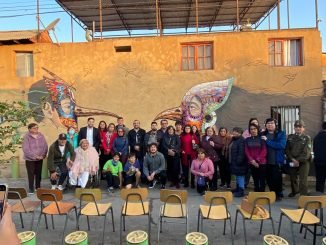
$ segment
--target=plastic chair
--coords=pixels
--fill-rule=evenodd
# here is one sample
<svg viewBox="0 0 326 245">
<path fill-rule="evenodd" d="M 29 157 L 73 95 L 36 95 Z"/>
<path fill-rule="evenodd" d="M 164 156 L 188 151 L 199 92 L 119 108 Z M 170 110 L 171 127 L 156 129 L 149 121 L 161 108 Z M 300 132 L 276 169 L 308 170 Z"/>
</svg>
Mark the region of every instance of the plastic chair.
<svg viewBox="0 0 326 245">
<path fill-rule="evenodd" d="M 102 242 L 104 245 L 104 240 L 106 221 L 108 211 L 111 211 L 112 223 L 113 228 L 113 232 L 115 231 L 114 224 L 114 218 L 112 204 L 110 203 L 97 203 L 98 200 L 99 202 L 102 198 L 102 194 L 100 189 L 87 189 L 77 188 L 75 192 L 75 197 L 80 200 L 80 207 L 78 216 L 77 221 L 77 227 L 79 231 L 79 219 L 81 215 L 83 215 L 87 217 L 88 230 L 90 230 L 89 217 L 90 216 L 104 216 L 104 220 L 102 238 Z M 85 206 L 82 202 L 86 202 Z"/>
<path fill-rule="evenodd" d="M 149 202 L 147 201 L 148 195 L 148 189 L 146 188 L 138 188 L 136 189 L 122 189 L 120 194 L 121 198 L 125 201 L 122 207 L 120 219 L 120 244 L 122 244 L 122 226 L 123 224 L 123 229 L 125 232 L 125 217 L 128 216 L 140 216 L 147 215 L 148 217 L 148 239 L 150 243 L 150 234 L 151 236 L 150 229 L 151 229 L 150 222 L 150 217 Z"/>
<path fill-rule="evenodd" d="M 160 208 L 159 218 L 158 223 L 158 242 L 159 244 L 160 234 L 162 231 L 162 226 L 163 218 L 176 219 L 185 219 L 186 221 L 186 235 L 188 232 L 188 213 L 187 206 L 186 206 L 188 194 L 186 190 L 177 190 L 161 189 L 160 192 L 160 200 L 164 203 Z"/>
<path fill-rule="evenodd" d="M 278 230 L 279 235 L 282 221 L 282 217 L 285 216 L 290 220 L 292 239 L 294 245 L 296 244 L 295 239 L 293 228 L 293 224 L 299 224 L 305 226 L 308 230 L 307 226 L 314 226 L 313 236 L 313 244 L 316 244 L 316 233 L 317 225 L 321 225 L 321 233 L 324 237 L 324 232 L 322 220 L 318 216 L 318 211 L 319 209 L 321 218 L 323 214 L 323 209 L 326 205 L 326 196 L 299 196 L 298 203 L 299 209 L 289 210 L 291 209 L 281 209 L 280 220 Z M 313 214 L 308 210 L 315 210 L 315 214 Z"/>
<path fill-rule="evenodd" d="M 225 235 L 226 225 L 226 221 L 229 220 L 231 233 L 232 244 L 234 244 L 234 240 L 233 236 L 231 216 L 228 209 L 228 204 L 233 202 L 233 196 L 231 192 L 217 192 L 207 191 L 204 196 L 204 200 L 210 205 L 199 205 L 198 216 L 197 231 L 203 231 L 203 221 L 204 219 L 211 220 L 224 220 L 224 226 L 223 235 Z"/>
<path fill-rule="evenodd" d="M 274 223 L 271 213 L 271 204 L 275 203 L 276 197 L 275 192 L 249 192 L 248 197 L 248 202 L 253 205 L 254 208 L 253 208 L 251 212 L 248 212 L 241 208 L 241 205 L 237 205 L 236 216 L 235 221 L 234 234 L 236 234 L 237 218 L 239 212 L 242 216 L 243 220 L 243 226 L 245 238 L 245 244 L 247 244 L 246 228 L 245 221 L 248 220 L 257 221 L 261 221 L 260 230 L 259 234 L 261 235 L 262 232 L 263 222 L 268 219 L 271 220 L 272 227 L 273 231 L 273 234 L 275 234 L 275 230 Z M 258 215 L 255 214 L 256 209 L 257 211 L 258 206 L 266 213 L 267 213 L 266 217 L 262 217 Z M 262 206 L 266 206 L 266 205 L 268 206 L 268 210 L 267 210 Z"/>
<path fill-rule="evenodd" d="M 21 222 L 22 228 L 24 228 L 23 216 L 22 215 L 23 213 L 28 214 L 28 213 L 32 213 L 32 217 L 30 229 L 31 230 L 33 229 L 33 225 L 35 213 L 35 210 L 40 206 L 41 202 L 39 201 L 26 200 L 27 196 L 27 192 L 25 188 L 9 188 L 8 193 L 8 199 L 16 200 L 20 200 L 12 204 L 12 212 L 15 213 L 19 213 Z"/>
<path fill-rule="evenodd" d="M 42 214 L 44 214 L 46 229 L 48 229 L 47 218 L 46 214 L 47 215 L 51 215 L 52 221 L 52 226 L 54 230 L 54 225 L 53 216 L 56 215 L 64 215 L 66 216 L 65 221 L 63 232 L 62 241 L 62 245 L 64 241 L 64 236 L 70 211 L 74 209 L 75 210 L 76 220 L 77 222 L 77 211 L 76 204 L 72 202 L 62 202 L 63 197 L 62 193 L 63 192 L 59 190 L 55 190 L 45 189 L 40 188 L 38 189 L 37 190 L 37 196 L 41 201 L 41 211 L 39 216 L 37 225 L 36 232 L 37 233 L 41 218 Z M 49 203 L 46 206 L 45 203 Z M 77 224 L 76 227 L 77 229 Z"/>
</svg>

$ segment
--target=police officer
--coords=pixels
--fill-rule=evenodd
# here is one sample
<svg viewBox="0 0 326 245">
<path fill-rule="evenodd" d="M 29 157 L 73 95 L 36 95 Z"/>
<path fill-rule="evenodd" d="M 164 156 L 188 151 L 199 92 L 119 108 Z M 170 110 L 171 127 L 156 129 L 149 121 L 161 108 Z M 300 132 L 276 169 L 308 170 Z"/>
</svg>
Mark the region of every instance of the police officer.
<svg viewBox="0 0 326 245">
<path fill-rule="evenodd" d="M 296 120 L 294 126 L 295 134 L 290 134 L 288 137 L 285 152 L 290 166 L 289 171 L 291 183 L 291 187 L 292 191 L 289 195 L 289 197 L 294 197 L 298 194 L 303 195 L 308 195 L 308 186 L 307 179 L 309 171 L 311 155 L 311 140 L 309 136 L 304 134 L 305 127 L 305 123 L 301 120 Z M 299 174 L 299 186 L 297 178 Z"/>
</svg>

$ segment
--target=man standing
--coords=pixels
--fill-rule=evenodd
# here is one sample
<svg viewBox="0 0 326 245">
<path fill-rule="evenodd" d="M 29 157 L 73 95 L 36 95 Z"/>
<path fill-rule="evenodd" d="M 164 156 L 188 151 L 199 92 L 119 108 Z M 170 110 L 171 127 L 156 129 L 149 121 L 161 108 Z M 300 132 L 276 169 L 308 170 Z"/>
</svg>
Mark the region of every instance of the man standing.
<svg viewBox="0 0 326 245">
<path fill-rule="evenodd" d="M 149 188 L 154 188 L 157 179 L 159 179 L 161 183 L 161 189 L 165 189 L 166 179 L 165 160 L 163 154 L 157 151 L 157 144 L 153 143 L 152 142 L 149 146 L 149 153 L 145 155 L 144 162 L 144 168 L 143 170 L 146 177 L 149 182 Z"/>
<path fill-rule="evenodd" d="M 130 152 L 133 153 L 135 153 L 136 157 L 140 164 L 142 170 L 142 166 L 144 154 L 143 146 L 144 148 L 144 141 L 145 135 L 146 133 L 144 129 L 140 128 L 140 121 L 138 120 L 134 120 L 133 125 L 134 128 L 128 132 L 128 140 L 130 148 Z"/>
<path fill-rule="evenodd" d="M 63 133 L 59 135 L 58 140 L 57 140 L 51 145 L 49 149 L 48 160 L 48 169 L 50 173 L 50 179 L 52 187 L 52 189 L 54 189 L 59 188 L 57 189 L 62 190 L 64 189 L 62 185 L 68 175 L 68 171 L 67 164 L 71 166 L 72 166 L 73 162 L 75 159 L 75 153 L 72 145 L 68 142 L 67 143 L 67 138 L 66 134 Z M 57 168 L 59 168 L 60 172 L 60 178 L 59 176 L 58 187 L 57 184 Z"/>
<path fill-rule="evenodd" d="M 316 191 L 319 192 L 324 193 L 324 188 L 326 176 L 326 123 L 325 121 L 322 125 L 322 131 L 319 132 L 315 137 L 313 143 L 314 161 L 315 165 L 316 179 Z"/>
<path fill-rule="evenodd" d="M 282 172 L 281 167 L 284 163 L 284 151 L 286 143 L 286 136 L 284 132 L 276 129 L 276 121 L 272 118 L 267 118 L 265 124 L 266 130 L 262 134 L 262 139 L 266 141 L 267 149 L 267 173 L 266 178 L 270 191 L 274 191 L 276 195 L 276 200 L 281 201 L 283 196 L 282 185 Z"/>
<path fill-rule="evenodd" d="M 124 122 L 124 118 L 122 117 L 118 117 L 117 120 L 117 124 L 115 128 L 117 132 L 118 130 L 118 128 L 123 128 L 123 129 L 125 133 L 124 137 L 126 138 L 128 137 L 129 129 L 129 128 L 125 126 Z"/>
<path fill-rule="evenodd" d="M 94 127 L 95 119 L 91 117 L 87 119 L 87 127 L 82 127 L 80 130 L 78 137 L 78 143 L 83 139 L 87 139 L 89 143 L 89 146 L 92 146 L 99 152 L 100 137 L 98 129 Z"/>
<path fill-rule="evenodd" d="M 291 187 L 292 191 L 289 195 L 289 197 L 294 197 L 298 194 L 303 195 L 307 195 L 308 193 L 307 179 L 310 165 L 311 153 L 311 140 L 309 136 L 304 134 L 305 127 L 305 123 L 301 120 L 297 120 L 294 125 L 295 134 L 290 134 L 287 139 L 286 148 L 285 152 L 290 166 L 289 171 L 291 183 Z M 299 186 L 298 183 L 298 173 L 299 175 Z"/>
<path fill-rule="evenodd" d="M 161 127 L 158 131 L 159 136 L 160 134 L 160 141 L 158 146 L 158 150 L 161 152 L 163 151 L 161 141 L 162 140 L 164 135 L 167 133 L 168 121 L 166 119 L 162 119 L 160 122 L 160 125 Z"/>
<path fill-rule="evenodd" d="M 150 144 L 155 143 L 158 147 L 163 136 L 161 132 L 157 130 L 157 123 L 155 121 L 151 123 L 151 130 L 146 133 L 144 139 L 144 146 L 146 153 L 149 149 L 149 146 Z"/>
<path fill-rule="evenodd" d="M 29 194 L 33 194 L 35 189 L 34 190 L 34 175 L 35 177 L 35 188 L 40 188 L 43 159 L 47 156 L 48 147 L 47 143 L 43 135 L 38 130 L 38 126 L 35 122 L 28 125 L 28 130 L 29 132 L 24 135 L 23 140 L 22 149 L 24 154 L 24 158 L 26 161 L 26 167 L 28 176 L 29 186 Z"/>
</svg>

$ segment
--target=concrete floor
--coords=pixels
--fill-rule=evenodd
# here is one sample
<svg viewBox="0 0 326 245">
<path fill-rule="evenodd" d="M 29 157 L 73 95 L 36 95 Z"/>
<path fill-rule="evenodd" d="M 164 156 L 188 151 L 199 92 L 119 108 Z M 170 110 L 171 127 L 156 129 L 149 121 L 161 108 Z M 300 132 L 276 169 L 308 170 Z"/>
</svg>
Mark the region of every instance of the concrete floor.
<svg viewBox="0 0 326 245">
<path fill-rule="evenodd" d="M 105 237 L 105 244 L 119 244 L 119 225 L 122 202 L 119 196 L 119 190 L 113 193 L 109 193 L 103 189 L 103 202 L 111 202 L 113 207 L 116 232 L 112 231 L 111 219 L 108 215 Z M 64 223 L 64 217 L 55 217 L 54 221 L 55 227 L 55 231 L 52 228 L 49 216 L 49 229 L 45 229 L 45 225 L 44 218 L 42 218 L 37 238 L 37 244 L 61 244 L 61 240 Z M 178 245 L 185 244 L 185 224 L 169 223 L 163 223 L 163 233 L 160 234 L 160 245 Z M 209 244 L 231 244 L 230 228 L 227 222 L 226 235 L 223 235 L 223 222 L 204 221 L 204 233 L 208 236 Z M 269 221 L 264 222 L 262 235 L 259 235 L 260 222 L 255 222 L 247 221 L 247 234 L 248 244 L 257 245 L 263 244 L 263 236 L 272 233 L 272 227 Z M 159 210 L 161 203 L 159 197 L 159 189 L 157 188 L 150 190 L 151 220 L 151 244 L 158 244 L 157 237 L 157 226 Z M 80 218 L 80 229 L 84 230 L 88 232 L 89 244 L 100 244 L 101 240 L 103 225 L 103 218 L 90 217 L 91 230 L 87 231 L 86 217 Z M 197 230 L 197 217 L 199 204 L 203 203 L 203 198 L 197 194 L 195 190 L 188 189 L 189 232 Z M 279 224 L 280 208 L 296 208 L 297 204 L 297 199 L 289 198 L 284 198 L 281 202 L 277 202 L 272 205 L 272 216 L 274 220 L 276 232 Z M 124 240 L 128 233 L 135 230 L 147 230 L 147 218 L 145 217 L 126 217 L 126 230 L 123 234 Z M 313 244 L 312 235 L 308 233 L 307 239 L 303 239 L 303 234 L 299 234 L 299 226 L 296 225 L 294 229 L 297 244 Z M 238 221 L 237 232 L 234 238 L 234 245 L 245 244 L 241 217 Z M 290 226 L 288 221 L 285 217 L 282 223 L 281 236 L 287 240 L 292 245 Z M 12 179 L 0 179 L 0 182 L 6 182 L 12 187 L 26 187 L 27 181 L 23 179 L 14 180 Z M 234 228 L 236 205 L 240 204 L 242 198 L 234 198 L 233 202 L 229 207 Z M 69 217 L 66 234 L 75 230 L 76 219 L 72 212 Z M 80 205 L 75 198 L 72 191 L 65 191 L 64 196 L 64 201 L 73 201 Z M 14 215 L 14 219 L 18 233 L 29 228 L 22 229 L 20 223 L 19 215 Z M 29 227 L 31 219 L 31 215 L 24 215 L 25 227 Z M 42 180 L 42 187 L 49 188 L 50 184 L 48 180 Z M 322 244 L 322 237 L 318 235 L 316 244 Z M 38 209 L 34 221 L 34 230 L 39 213 Z M 28 198 L 37 199 L 36 194 Z M 251 184 L 247 191 L 253 190 Z M 287 186 L 285 193 L 287 195 L 289 191 Z M 122 244 L 126 244 L 125 239 Z M 106 184 L 102 183 L 103 188 Z"/>
</svg>

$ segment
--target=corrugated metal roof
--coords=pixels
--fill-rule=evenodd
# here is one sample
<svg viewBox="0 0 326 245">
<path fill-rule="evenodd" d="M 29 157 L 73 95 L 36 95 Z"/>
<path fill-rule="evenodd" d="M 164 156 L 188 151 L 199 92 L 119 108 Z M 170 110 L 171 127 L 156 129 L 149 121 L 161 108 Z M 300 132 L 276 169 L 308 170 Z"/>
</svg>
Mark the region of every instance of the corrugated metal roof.
<svg viewBox="0 0 326 245">
<path fill-rule="evenodd" d="M 0 41 L 16 40 L 29 39 L 36 37 L 38 33 L 37 30 L 23 30 L 19 31 L 0 31 Z"/>
<path fill-rule="evenodd" d="M 102 4 L 102 31 L 133 30 L 150 30 L 157 29 L 158 25 L 162 25 L 162 29 L 185 28 L 196 27 L 196 0 L 100 0 L 55 0 L 68 12 L 69 12 L 82 22 L 88 29 L 93 29 L 93 21 L 95 21 L 96 31 L 100 31 L 100 1 Z M 210 29 L 215 26 L 223 26 L 236 25 L 237 21 L 237 0 L 198 0 L 198 23 L 199 27 L 209 27 Z M 277 5 L 277 0 L 238 0 L 239 6 L 239 16 L 240 24 L 245 24 L 249 18 L 251 23 L 256 23 Z"/>
</svg>

